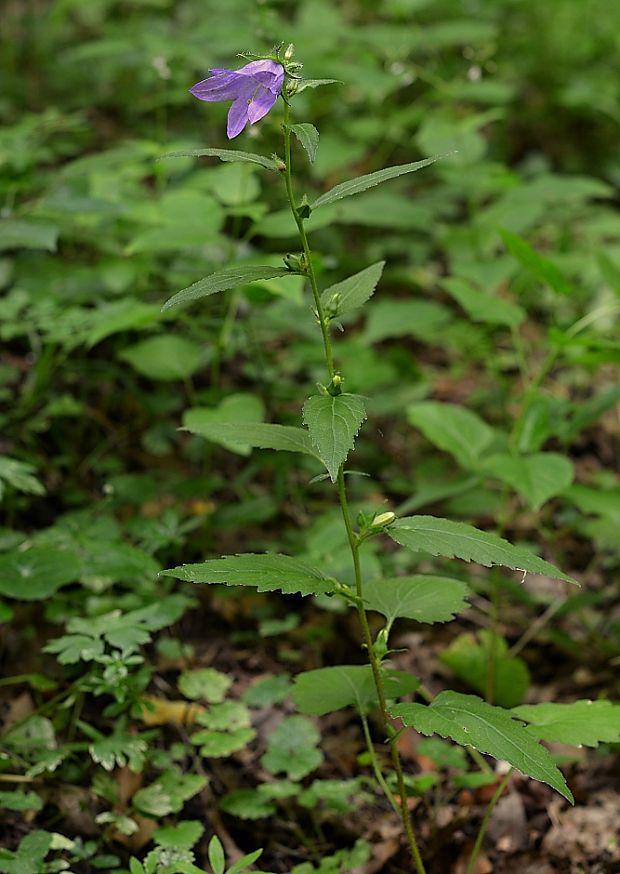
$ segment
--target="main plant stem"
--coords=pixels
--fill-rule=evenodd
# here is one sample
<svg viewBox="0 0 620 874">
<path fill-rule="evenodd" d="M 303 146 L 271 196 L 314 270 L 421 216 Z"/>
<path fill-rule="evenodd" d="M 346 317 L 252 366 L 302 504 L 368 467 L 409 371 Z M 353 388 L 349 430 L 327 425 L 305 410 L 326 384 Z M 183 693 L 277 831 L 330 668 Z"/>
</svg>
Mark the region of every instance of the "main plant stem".
<svg viewBox="0 0 620 874">
<path fill-rule="evenodd" d="M 342 515 L 353 562 L 358 614 L 365 646 L 371 666 L 378 700 L 381 725 L 385 736 L 389 741 L 392 761 L 399 793 L 398 805 L 411 855 L 417 874 L 426 874 L 413 830 L 407 799 L 407 792 L 395 732 L 391 727 L 381 669 L 380 660 L 375 651 L 363 599 L 363 581 L 360 563 L 358 538 L 353 529 L 346 492 L 343 465 L 338 470 L 337 485 Z M 297 227 L 305 258 L 307 274 L 311 287 L 318 319 L 322 334 L 328 375 L 331 382 L 336 374 L 329 330 L 329 324 L 322 305 L 303 219 L 298 211 L 292 186 L 290 108 L 285 99 L 284 120 L 285 183 L 289 205 Z M 391 802 L 395 799 L 389 789 L 386 796 Z M 386 789 L 385 781 L 379 783 Z"/>
</svg>

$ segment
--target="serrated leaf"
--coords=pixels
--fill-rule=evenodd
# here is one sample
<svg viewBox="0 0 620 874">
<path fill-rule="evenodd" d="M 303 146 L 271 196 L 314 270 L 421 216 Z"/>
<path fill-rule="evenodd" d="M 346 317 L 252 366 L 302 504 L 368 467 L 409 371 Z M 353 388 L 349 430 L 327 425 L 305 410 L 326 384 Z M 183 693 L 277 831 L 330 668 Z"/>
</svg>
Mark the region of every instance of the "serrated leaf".
<svg viewBox="0 0 620 874">
<path fill-rule="evenodd" d="M 321 460 L 313 446 L 308 432 L 303 429 L 290 426 L 242 421 L 234 424 L 204 420 L 194 415 L 195 411 L 191 410 L 184 415 L 185 430 L 226 446 L 234 447 L 238 449 L 249 447 L 303 453 Z"/>
<path fill-rule="evenodd" d="M 489 659 L 493 647 L 493 703 L 506 708 L 514 707 L 521 702 L 530 684 L 530 673 L 524 661 L 517 657 L 510 656 L 505 640 L 489 631 L 479 631 L 479 640 L 472 634 L 467 633 L 459 635 L 439 656 L 440 660 L 450 668 L 474 690 L 483 694 L 486 690 Z"/>
<path fill-rule="evenodd" d="M 481 291 L 475 288 L 468 281 L 458 278 L 450 278 L 443 281 L 442 286 L 460 305 L 467 313 L 473 321 L 497 325 L 505 325 L 511 327 L 516 327 L 524 321 L 527 315 L 523 308 L 514 303 Z"/>
<path fill-rule="evenodd" d="M 319 197 L 310 205 L 313 210 L 346 197 L 358 194 L 370 188 L 403 175 L 414 172 L 432 164 L 441 156 L 424 159 L 420 161 L 390 167 L 341 183 Z"/>
<path fill-rule="evenodd" d="M 253 153 L 249 153 L 243 151 L 206 148 L 207 149 L 189 150 L 182 150 L 164 154 L 157 160 L 179 157 L 216 157 L 225 162 L 236 162 L 256 164 L 273 171 L 277 171 L 277 167 L 276 163 L 273 159 Z"/>
<path fill-rule="evenodd" d="M 528 730 L 536 739 L 579 746 L 597 747 L 600 742 L 611 743 L 620 742 L 620 703 L 603 700 L 579 700 L 569 704 L 547 703 L 520 706 L 512 709 L 514 714 L 528 723 Z"/>
<path fill-rule="evenodd" d="M 193 820 L 184 820 L 175 825 L 159 827 L 153 834 L 153 840 L 160 846 L 170 848 L 190 849 L 198 842 L 205 830 L 201 822 Z"/>
<path fill-rule="evenodd" d="M 230 268 L 216 272 L 200 280 L 170 297 L 162 307 L 162 312 L 182 304 L 188 304 L 228 289 L 260 280 L 269 279 L 280 276 L 298 275 L 293 271 L 280 267 L 249 265 Z"/>
<path fill-rule="evenodd" d="M 367 609 L 381 613 L 391 625 L 396 618 L 407 618 L 426 623 L 443 622 L 450 621 L 455 615 L 468 606 L 465 599 L 469 589 L 463 581 L 439 576 L 420 575 L 383 579 L 377 579 L 364 584 L 364 601 Z"/>
<path fill-rule="evenodd" d="M 573 804 L 573 797 L 562 774 L 554 764 L 549 752 L 534 740 L 523 724 L 515 719 L 512 712 L 488 704 L 476 696 L 444 691 L 437 696 L 430 705 L 412 704 L 397 704 L 390 708 L 391 716 L 402 718 L 405 725 L 410 726 L 425 735 L 438 734 L 452 739 L 463 746 L 470 746 L 499 760 L 506 761 L 524 774 L 549 785 Z"/>
<path fill-rule="evenodd" d="M 35 792 L 25 792 L 18 789 L 13 791 L 0 791 L 0 809 L 4 808 L 15 811 L 25 811 L 29 810 L 36 811 L 40 811 L 43 806 L 43 802 L 40 796 Z"/>
<path fill-rule="evenodd" d="M 225 859 L 224 850 L 220 840 L 215 834 L 211 839 L 208 846 L 208 854 L 209 862 L 213 870 L 213 874 L 224 874 L 225 868 Z"/>
<path fill-rule="evenodd" d="M 290 128 L 306 152 L 311 163 L 315 161 L 317 151 L 319 142 L 319 133 L 315 126 L 309 123 L 293 124 Z"/>
<path fill-rule="evenodd" d="M 254 729 L 247 727 L 224 731 L 206 730 L 197 732 L 190 737 L 191 741 L 200 747 L 200 754 L 206 758 L 217 758 L 226 757 L 246 747 L 257 735 Z"/>
<path fill-rule="evenodd" d="M 315 395 L 307 400 L 303 409 L 303 419 L 309 430 L 310 437 L 330 475 L 332 482 L 336 481 L 339 468 L 346 460 L 362 423 L 367 416 L 362 398 L 352 394 L 344 393 L 334 397 L 330 395 Z"/>
<path fill-rule="evenodd" d="M 557 293 L 565 295 L 571 294 L 572 289 L 570 284 L 555 263 L 540 254 L 523 238 L 505 229 L 500 231 L 500 235 L 510 254 L 538 280 L 551 288 Z"/>
<path fill-rule="evenodd" d="M 162 774 L 159 778 L 148 786 L 139 790 L 133 797 L 132 802 L 136 809 L 148 816 L 160 817 L 179 812 L 187 800 L 198 793 L 207 785 L 208 781 L 205 776 L 184 773 L 176 766 Z"/>
<path fill-rule="evenodd" d="M 336 307 L 336 315 L 340 315 L 353 310 L 361 306 L 372 296 L 382 274 L 386 261 L 380 261 L 372 265 L 340 282 L 335 284 L 323 291 L 321 298 L 323 305 L 327 306 L 334 296 L 338 294 L 338 301 Z"/>
<path fill-rule="evenodd" d="M 309 715 L 320 716 L 350 706 L 355 707 L 358 712 L 363 713 L 379 705 L 371 665 L 361 665 L 359 666 L 337 666 L 307 671 L 296 676 L 292 696 L 296 706 L 301 712 Z M 419 681 L 412 675 L 389 668 L 382 668 L 386 698 L 393 699 L 413 691 L 419 686 Z"/>
<path fill-rule="evenodd" d="M 479 459 L 494 437 L 493 429 L 475 414 L 466 408 L 453 404 L 429 401 L 425 401 L 411 405 L 407 408 L 407 420 L 420 430 L 431 443 L 453 455 L 459 464 L 466 469 L 475 468 Z"/>
<path fill-rule="evenodd" d="M 285 594 L 328 594 L 335 591 L 336 582 L 311 566 L 295 558 L 281 554 L 254 554 L 250 553 L 224 557 L 195 564 L 188 564 L 162 572 L 163 575 L 195 583 L 255 586 L 258 591 L 281 591 Z"/>
<path fill-rule="evenodd" d="M 482 531 L 468 524 L 432 516 L 414 516 L 397 519 L 386 532 L 393 539 L 406 548 L 448 558 L 458 558 L 487 566 L 498 565 L 518 570 L 544 575 L 578 585 L 577 581 L 547 562 L 523 548 L 515 546 L 493 533 Z"/>
<path fill-rule="evenodd" d="M 567 458 L 557 453 L 542 452 L 524 456 L 513 456 L 506 453 L 494 455 L 482 461 L 481 469 L 510 485 L 524 498 L 532 509 L 537 510 L 549 499 L 564 492 L 572 483 L 574 474 L 573 465 Z"/>
<path fill-rule="evenodd" d="M 232 684 L 232 680 L 228 675 L 213 668 L 205 668 L 183 671 L 178 678 L 177 685 L 182 694 L 193 700 L 204 700 L 210 703 L 221 703 L 225 697 Z"/>
<path fill-rule="evenodd" d="M 300 780 L 319 766 L 323 760 L 323 754 L 317 747 L 320 739 L 320 735 L 315 725 L 309 720 L 301 716 L 291 716 L 284 719 L 271 733 L 268 738 L 268 749 L 261 759 L 261 764 L 272 774 L 284 773 L 292 780 Z"/>
</svg>

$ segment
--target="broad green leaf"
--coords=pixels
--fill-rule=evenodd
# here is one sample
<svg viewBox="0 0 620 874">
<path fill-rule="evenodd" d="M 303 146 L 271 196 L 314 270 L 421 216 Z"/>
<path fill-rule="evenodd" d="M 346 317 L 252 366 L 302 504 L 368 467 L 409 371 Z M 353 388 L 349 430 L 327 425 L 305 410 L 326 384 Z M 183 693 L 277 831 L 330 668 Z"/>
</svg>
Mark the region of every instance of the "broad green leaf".
<svg viewBox="0 0 620 874">
<path fill-rule="evenodd" d="M 272 424 L 244 421 L 233 424 L 224 422 L 208 421 L 196 415 L 197 410 L 189 410 L 184 416 L 185 430 L 226 446 L 240 450 L 249 447 L 304 453 L 320 460 L 318 453 L 313 446 L 308 432 L 301 428 Z"/>
<path fill-rule="evenodd" d="M 277 809 L 272 799 L 259 790 L 266 784 L 262 784 L 256 789 L 238 789 L 227 794 L 219 801 L 219 808 L 225 812 L 243 820 L 251 820 L 265 818 L 274 815 Z"/>
<path fill-rule="evenodd" d="M 146 329 L 161 318 L 160 309 L 157 305 L 148 303 L 132 298 L 124 298 L 120 300 L 106 303 L 97 309 L 93 315 L 93 323 L 86 342 L 90 348 L 109 336 L 124 331 Z"/>
<path fill-rule="evenodd" d="M 320 716 L 352 705 L 361 714 L 379 705 L 371 665 L 359 666 L 339 666 L 316 669 L 299 674 L 295 679 L 292 696 L 296 706 L 301 712 L 310 715 Z M 386 697 L 392 699 L 414 691 L 419 685 L 419 681 L 413 675 L 387 668 L 382 668 Z"/>
<path fill-rule="evenodd" d="M 335 284 L 323 291 L 321 298 L 323 305 L 327 306 L 334 298 L 336 301 L 334 308 L 337 316 L 353 310 L 363 305 L 373 294 L 385 265 L 385 261 L 380 261 L 372 265 L 340 282 Z"/>
<path fill-rule="evenodd" d="M 172 296 L 162 307 L 162 312 L 182 304 L 188 304 L 228 289 L 254 282 L 258 280 L 269 279 L 279 276 L 291 276 L 298 275 L 294 272 L 282 267 L 249 265 L 230 268 L 216 272 L 200 280 Z"/>
<path fill-rule="evenodd" d="M 290 128 L 306 152 L 309 160 L 312 164 L 315 160 L 319 141 L 319 133 L 314 125 L 307 123 L 293 124 Z"/>
<path fill-rule="evenodd" d="M 222 844 L 216 834 L 211 839 L 208 846 L 208 854 L 209 862 L 213 870 L 213 874 L 224 874 L 225 866 L 226 868 L 224 850 Z"/>
<path fill-rule="evenodd" d="M 205 437 L 240 455 L 247 456 L 251 453 L 251 443 L 243 440 L 246 430 L 261 422 L 264 416 L 264 408 L 261 398 L 247 393 L 238 393 L 226 397 L 217 408 L 193 408 L 186 411 L 183 416 L 183 427 L 192 433 Z M 232 439 L 227 439 L 226 430 L 234 432 Z"/>
<path fill-rule="evenodd" d="M 480 468 L 513 487 L 527 502 L 532 509 L 537 510 L 551 498 L 564 492 L 572 483 L 574 474 L 573 464 L 565 457 L 556 453 L 541 453 L 524 456 L 513 456 L 506 453 L 498 454 L 482 460 Z"/>
<path fill-rule="evenodd" d="M 267 741 L 268 749 L 261 759 L 261 763 L 271 774 L 285 773 L 290 780 L 300 780 L 319 766 L 323 760 L 323 754 L 318 748 L 320 734 L 314 723 L 302 716 L 291 716 L 284 719 L 270 734 Z"/>
<path fill-rule="evenodd" d="M 40 811 L 43 806 L 43 802 L 40 796 L 35 792 L 26 792 L 19 790 L 13 791 L 0 791 L 0 809 L 4 808 L 15 811 L 28 811 L 26 810 Z"/>
<path fill-rule="evenodd" d="M 303 409 L 303 419 L 308 428 L 311 439 L 328 471 L 333 482 L 335 482 L 341 465 L 345 462 L 361 426 L 366 417 L 366 413 L 362 397 L 352 394 L 344 393 L 334 397 L 328 394 L 311 396 L 306 402 Z"/>
<path fill-rule="evenodd" d="M 385 616 L 390 626 L 396 618 L 407 618 L 426 623 L 444 622 L 449 621 L 458 613 L 468 606 L 465 599 L 468 592 L 468 586 L 460 580 L 438 576 L 422 575 L 414 575 L 384 579 L 377 579 L 364 584 L 364 600 L 367 609 L 378 612 Z"/>
<path fill-rule="evenodd" d="M 467 313 L 473 321 L 511 327 L 516 327 L 524 321 L 527 315 L 524 309 L 516 304 L 477 289 L 467 281 L 459 278 L 448 278 L 443 281 L 442 286 L 461 306 Z"/>
<path fill-rule="evenodd" d="M 258 591 L 281 591 L 285 594 L 327 594 L 335 591 L 336 582 L 308 564 L 290 556 L 279 554 L 240 554 L 207 561 L 196 564 L 188 564 L 162 572 L 163 575 L 195 583 L 237 585 L 256 587 Z"/>
<path fill-rule="evenodd" d="M 255 164 L 276 172 L 278 168 L 274 159 L 252 153 L 242 151 L 217 149 L 207 148 L 208 149 L 188 150 L 184 150 L 176 151 L 162 155 L 159 160 L 177 157 L 215 157 L 225 162 L 238 162 Z"/>
<path fill-rule="evenodd" d="M 547 703 L 520 706 L 513 709 L 514 714 L 528 723 L 528 731 L 539 740 L 582 746 L 597 747 L 600 742 L 611 743 L 620 743 L 620 703 L 606 700 L 579 700 L 569 704 Z"/>
<path fill-rule="evenodd" d="M 557 266 L 550 260 L 542 256 L 523 238 L 505 229 L 499 232 L 507 248 L 514 258 L 533 275 L 536 279 L 552 288 L 555 292 L 565 295 L 571 294 L 572 289 L 570 284 Z"/>
<path fill-rule="evenodd" d="M 185 671 L 180 674 L 177 683 L 179 689 L 184 696 L 193 700 L 204 700 L 210 703 L 223 702 L 227 692 L 232 684 L 231 678 L 226 674 L 212 668 L 205 668 Z"/>
<path fill-rule="evenodd" d="M 459 558 L 466 561 L 472 561 L 485 566 L 500 565 L 514 569 L 548 576 L 576 584 L 575 580 L 552 565 L 523 548 L 512 545 L 507 541 L 492 533 L 480 530 L 468 524 L 432 516 L 414 516 L 397 519 L 387 531 L 392 539 L 409 549 L 447 558 Z"/>
<path fill-rule="evenodd" d="M 199 369 L 203 360 L 203 349 L 200 344 L 181 336 L 170 335 L 154 336 L 126 348 L 119 353 L 119 358 L 127 362 L 140 374 L 150 379 L 158 381 L 174 381 L 186 379 Z"/>
<path fill-rule="evenodd" d="M 157 845 L 173 849 L 177 848 L 186 849 L 191 849 L 198 841 L 204 832 L 204 826 L 201 822 L 193 820 L 184 820 L 175 825 L 163 826 L 155 830 L 153 834 L 153 839 Z"/>
<path fill-rule="evenodd" d="M 132 802 L 136 809 L 143 814 L 157 818 L 179 812 L 187 800 L 204 789 L 208 782 L 207 778 L 200 775 L 183 773 L 180 768 L 174 766 L 164 773 L 155 781 L 148 786 L 139 790 L 133 797 Z"/>
<path fill-rule="evenodd" d="M 393 337 L 412 336 L 425 342 L 436 342 L 442 340 L 445 329 L 454 318 L 448 308 L 434 301 L 424 300 L 381 299 L 370 308 L 369 317 L 362 336 L 365 342 L 371 344 Z"/>
<path fill-rule="evenodd" d="M 56 251 L 59 232 L 58 226 L 26 220 L 14 219 L 5 219 L 0 221 L 0 251 L 21 248 L 36 250 Z"/>
<path fill-rule="evenodd" d="M 296 93 L 300 93 L 304 90 L 308 88 L 314 89 L 323 86 L 334 84 L 343 84 L 341 80 L 327 78 L 323 79 L 299 79 Z"/>
<path fill-rule="evenodd" d="M 475 468 L 480 458 L 494 438 L 494 430 L 475 414 L 466 408 L 453 404 L 430 401 L 426 401 L 410 405 L 407 409 L 407 420 L 420 430 L 430 442 L 453 455 L 459 464 L 466 469 Z"/>
<path fill-rule="evenodd" d="M 205 730 L 194 733 L 190 738 L 193 743 L 200 746 L 200 754 L 206 758 L 218 758 L 227 757 L 244 748 L 255 738 L 256 732 L 253 728 L 245 727 L 225 731 Z"/>
<path fill-rule="evenodd" d="M 485 694 L 487 686 L 487 676 L 489 660 L 493 645 L 492 632 L 480 631 L 478 641 L 474 635 L 467 633 L 459 635 L 439 656 L 440 660 L 450 668 L 475 691 Z M 531 681 L 529 670 L 523 660 L 509 655 L 507 645 L 504 639 L 496 635 L 494 639 L 493 696 L 493 703 L 506 708 L 514 707 L 522 701 Z"/>
<path fill-rule="evenodd" d="M 391 716 L 402 718 L 405 725 L 409 726 L 426 735 L 436 734 L 451 738 L 459 744 L 472 747 L 497 759 L 506 761 L 525 775 L 548 784 L 573 804 L 573 797 L 562 774 L 555 765 L 548 751 L 534 740 L 523 724 L 515 719 L 512 712 L 488 704 L 476 696 L 444 691 L 437 696 L 430 705 L 412 704 L 397 704 L 391 708 Z"/>
<path fill-rule="evenodd" d="M 225 700 L 218 703 L 213 704 L 204 712 L 199 712 L 196 717 L 196 722 L 201 725 L 214 731 L 218 731 L 235 730 L 239 728 L 248 728 L 251 724 L 251 718 L 249 709 L 242 701 L 234 700 Z"/>
<path fill-rule="evenodd" d="M 77 557 L 71 552 L 53 546 L 35 546 L 26 550 L 14 549 L 0 556 L 0 595 L 27 601 L 41 600 L 47 598 L 63 586 L 76 581 L 80 575 L 80 563 Z"/>
<path fill-rule="evenodd" d="M 434 157 L 415 162 L 390 167 L 347 181 L 336 186 L 316 199 L 311 206 L 313 210 L 348 196 L 358 194 L 372 187 L 403 175 L 414 172 L 434 163 L 440 157 Z"/>
</svg>

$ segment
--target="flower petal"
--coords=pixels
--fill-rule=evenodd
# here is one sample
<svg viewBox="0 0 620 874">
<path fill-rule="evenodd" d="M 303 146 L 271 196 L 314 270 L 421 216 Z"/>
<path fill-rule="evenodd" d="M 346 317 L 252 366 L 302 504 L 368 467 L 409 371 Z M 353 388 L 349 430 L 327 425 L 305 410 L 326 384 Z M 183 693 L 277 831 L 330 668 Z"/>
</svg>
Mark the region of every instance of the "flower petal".
<svg viewBox="0 0 620 874">
<path fill-rule="evenodd" d="M 267 88 L 260 86 L 255 92 L 247 108 L 247 115 L 250 123 L 254 124 L 262 118 L 271 110 L 277 99 L 278 95 Z"/>
<path fill-rule="evenodd" d="M 275 62 L 270 60 L 261 60 L 252 62 L 239 69 L 237 73 L 244 76 L 250 76 L 255 79 L 278 96 L 282 89 L 284 77 L 284 69 L 281 64 Z"/>
<path fill-rule="evenodd" d="M 249 102 L 247 96 L 242 95 L 235 100 L 228 113 L 227 130 L 227 135 L 230 140 L 239 135 L 243 130 L 249 121 L 248 114 Z"/>
<path fill-rule="evenodd" d="M 191 93 L 200 100 L 211 102 L 228 100 L 232 100 L 239 96 L 240 91 L 247 87 L 245 77 L 240 77 L 235 71 L 223 70 L 213 70 L 211 76 L 199 82 L 190 89 Z"/>
</svg>

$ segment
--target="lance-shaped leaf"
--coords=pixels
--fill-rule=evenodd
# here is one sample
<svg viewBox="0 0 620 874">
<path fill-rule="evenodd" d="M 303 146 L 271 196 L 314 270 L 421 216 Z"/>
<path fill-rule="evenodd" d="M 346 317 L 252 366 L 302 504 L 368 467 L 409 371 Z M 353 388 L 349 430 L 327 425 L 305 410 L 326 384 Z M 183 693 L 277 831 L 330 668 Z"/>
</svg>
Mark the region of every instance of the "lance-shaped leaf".
<svg viewBox="0 0 620 874">
<path fill-rule="evenodd" d="M 443 280 L 442 286 L 451 296 L 455 298 L 473 321 L 497 325 L 505 325 L 511 327 L 516 327 L 524 321 L 527 314 L 523 308 L 514 303 L 481 291 L 476 288 L 467 281 L 457 277 Z"/>
<path fill-rule="evenodd" d="M 311 163 L 315 161 L 317 151 L 319 142 L 319 133 L 315 126 L 309 123 L 293 124 L 290 128 L 306 152 Z"/>
<path fill-rule="evenodd" d="M 355 438 L 366 415 L 362 398 L 352 394 L 344 393 L 334 397 L 328 394 L 311 396 L 306 402 L 303 409 L 303 420 L 308 427 L 311 440 L 328 471 L 333 482 L 336 481 L 340 465 L 344 463 L 350 451 L 353 447 Z"/>
<path fill-rule="evenodd" d="M 372 669 L 370 665 L 360 666 L 339 666 L 317 669 L 299 674 L 295 679 L 292 696 L 297 708 L 305 714 L 319 716 L 353 705 L 359 713 L 364 713 L 376 706 L 378 702 Z M 391 700 L 413 691 L 419 687 L 419 680 L 411 674 L 383 667 L 382 672 L 386 697 Z"/>
<path fill-rule="evenodd" d="M 338 316 L 362 306 L 372 295 L 380 278 L 385 265 L 385 261 L 380 261 L 351 276 L 346 279 L 327 288 L 321 295 L 323 306 L 327 306 L 337 294 L 336 314 Z"/>
<path fill-rule="evenodd" d="M 216 157 L 225 162 L 235 162 L 255 164 L 276 172 L 278 168 L 274 159 L 252 153 L 242 151 L 221 149 L 206 148 L 197 150 L 186 150 L 176 151 L 162 155 L 159 160 L 178 157 Z"/>
<path fill-rule="evenodd" d="M 578 584 L 575 580 L 552 565 L 523 548 L 515 546 L 493 533 L 482 531 L 468 524 L 431 516 L 411 516 L 396 520 L 387 531 L 390 537 L 400 544 L 414 551 L 421 551 L 433 555 L 472 561 L 485 566 L 499 565 L 522 571 L 545 575 L 571 583 Z"/>
<path fill-rule="evenodd" d="M 525 775 L 548 784 L 573 804 L 573 797 L 562 774 L 555 765 L 548 751 L 537 742 L 523 724 L 514 718 L 513 712 L 488 704 L 476 696 L 444 691 L 437 696 L 430 705 L 412 704 L 396 704 L 391 709 L 391 716 L 402 718 L 405 725 L 413 727 L 424 735 L 438 734 L 445 738 L 449 737 L 459 744 L 472 747 L 497 759 L 506 761 Z"/>
<path fill-rule="evenodd" d="M 216 272 L 200 280 L 172 296 L 162 307 L 162 312 L 182 304 L 187 304 L 228 289 L 265 279 L 269 279 L 279 276 L 298 275 L 293 271 L 281 267 L 248 265 L 230 268 Z"/>
<path fill-rule="evenodd" d="M 479 458 L 494 438 L 493 429 L 474 413 L 463 407 L 453 404 L 430 401 L 424 401 L 407 407 L 407 418 L 410 423 L 420 429 L 430 442 L 453 455 L 460 465 L 466 469 L 475 468 Z"/>
<path fill-rule="evenodd" d="M 552 288 L 555 292 L 566 295 L 572 292 L 571 285 L 556 264 L 540 254 L 523 238 L 507 230 L 501 230 L 500 234 L 510 254 L 538 280 Z"/>
<path fill-rule="evenodd" d="M 296 93 L 300 93 L 307 88 L 315 89 L 319 87 L 334 84 L 343 84 L 341 80 L 326 78 L 324 79 L 300 79 L 298 82 Z"/>
<path fill-rule="evenodd" d="M 317 198 L 311 206 L 313 210 L 346 197 L 358 194 L 370 188 L 400 176 L 414 172 L 428 166 L 436 161 L 439 157 L 434 157 L 415 162 L 390 167 L 341 183 Z"/>
<path fill-rule="evenodd" d="M 281 591 L 286 594 L 316 595 L 334 593 L 337 584 L 333 578 L 328 577 L 319 570 L 295 558 L 281 554 L 249 554 L 230 555 L 194 564 L 187 564 L 163 571 L 162 575 L 196 583 L 255 587 L 259 592 L 274 591 Z"/>
<path fill-rule="evenodd" d="M 191 415 L 192 411 L 188 411 L 184 418 L 185 425 L 184 430 L 221 444 L 239 447 L 248 447 L 305 453 L 321 461 L 320 457 L 313 446 L 308 432 L 301 428 L 273 424 L 249 422 L 230 423 L 202 421 L 197 417 Z"/>
<path fill-rule="evenodd" d="M 600 742 L 613 743 L 620 742 L 620 704 L 606 700 L 579 700 L 569 704 L 547 703 L 520 706 L 513 709 L 514 714 L 528 723 L 528 730 L 536 739 L 580 746 L 597 747 Z"/>
<path fill-rule="evenodd" d="M 453 619 L 455 615 L 468 606 L 465 599 L 468 591 L 467 585 L 459 580 L 439 576 L 423 575 L 414 575 L 385 579 L 377 579 L 364 584 L 364 601 L 367 609 L 381 613 L 388 621 L 390 627 L 396 618 L 407 618 L 426 623 L 445 622 Z"/>
</svg>

